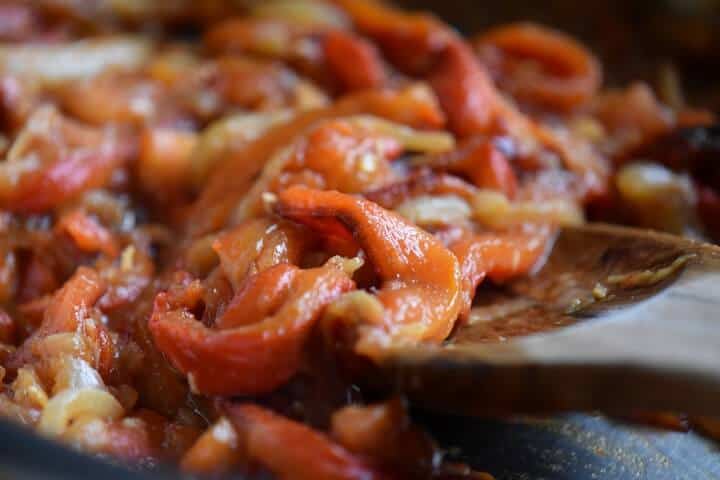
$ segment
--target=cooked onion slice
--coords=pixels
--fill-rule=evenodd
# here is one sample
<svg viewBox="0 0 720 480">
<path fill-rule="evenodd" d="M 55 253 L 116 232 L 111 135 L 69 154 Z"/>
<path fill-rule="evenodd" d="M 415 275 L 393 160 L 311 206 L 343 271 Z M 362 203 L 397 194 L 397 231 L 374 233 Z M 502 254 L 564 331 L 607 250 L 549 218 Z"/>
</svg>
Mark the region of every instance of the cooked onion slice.
<svg viewBox="0 0 720 480">
<path fill-rule="evenodd" d="M 114 67 L 129 70 L 138 68 L 144 64 L 151 52 L 151 45 L 146 40 L 129 36 L 118 36 L 58 44 L 0 45 L 0 72 L 21 76 L 28 76 L 47 84 L 90 77 L 110 67 Z"/>
<path fill-rule="evenodd" d="M 60 436 L 74 420 L 82 416 L 90 416 L 105 419 L 118 419 L 125 413 L 120 403 L 107 391 L 97 388 L 90 387 L 86 388 L 65 390 L 51 398 L 42 412 L 38 426 L 38 430 L 42 433 L 51 436 Z"/>
</svg>

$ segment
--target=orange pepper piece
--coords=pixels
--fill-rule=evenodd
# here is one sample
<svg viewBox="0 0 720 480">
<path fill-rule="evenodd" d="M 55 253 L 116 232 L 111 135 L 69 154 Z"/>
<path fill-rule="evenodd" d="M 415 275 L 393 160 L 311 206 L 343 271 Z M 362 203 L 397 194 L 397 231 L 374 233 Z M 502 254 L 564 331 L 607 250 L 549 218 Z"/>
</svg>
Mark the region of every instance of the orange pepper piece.
<svg viewBox="0 0 720 480">
<path fill-rule="evenodd" d="M 191 153 L 199 138 L 195 133 L 164 128 L 150 127 L 145 127 L 140 135 L 137 168 L 138 179 L 144 191 L 157 198 L 166 200 L 180 198 L 182 193 L 190 189 L 192 177 Z"/>
<path fill-rule="evenodd" d="M 470 179 L 477 187 L 499 191 L 503 193 L 509 198 L 513 198 L 518 188 L 518 181 L 507 157 L 494 143 L 492 139 L 482 136 L 475 136 L 466 140 L 455 150 L 438 154 L 431 157 L 424 164 L 434 169 L 445 170 L 463 175 Z"/>
<path fill-rule="evenodd" d="M 108 374 L 112 366 L 115 356 L 115 348 L 107 329 L 102 323 L 91 316 L 95 305 L 107 289 L 106 283 L 95 270 L 85 267 L 79 267 L 74 275 L 54 294 L 48 303 L 43 314 L 42 322 L 35 332 L 26 340 L 10 359 L 9 364 L 11 368 L 18 367 L 32 359 L 36 353 L 35 347 L 45 338 L 53 334 L 78 332 L 83 335 L 83 339 L 87 341 L 86 347 L 92 348 L 93 361 L 91 363 L 104 377 Z"/>
<path fill-rule="evenodd" d="M 56 226 L 57 230 L 68 234 L 74 242 L 81 250 L 89 252 L 102 252 L 109 256 L 113 257 L 117 255 L 119 248 L 112 234 L 96 220 L 81 210 L 73 210 L 73 211 L 61 217 Z"/>
<path fill-rule="evenodd" d="M 548 239 L 547 233 L 488 233 L 474 234 L 464 231 L 460 238 L 450 242 L 449 248 L 458 258 L 462 275 L 462 302 L 461 317 L 467 319 L 477 287 L 486 276 L 495 281 L 501 282 L 511 278 L 528 274 L 542 259 L 547 249 Z"/>
<path fill-rule="evenodd" d="M 606 162 L 590 149 L 557 135 L 550 129 L 526 116 L 501 96 L 495 87 L 485 67 L 481 64 L 470 46 L 449 27 L 430 17 L 403 13 L 374 0 L 334 0 L 349 13 L 359 30 L 377 41 L 385 53 L 395 65 L 415 75 L 424 75 L 432 86 L 447 116 L 450 128 L 461 138 L 479 134 L 508 133 L 538 150 L 543 147 L 558 153 L 565 163 L 568 169 L 578 174 L 587 185 L 591 195 L 601 194 L 606 190 L 609 171 Z"/>
<path fill-rule="evenodd" d="M 430 437 L 416 425 L 412 423 L 405 403 L 400 397 L 395 397 L 382 403 L 367 405 L 348 405 L 334 412 L 331 418 L 331 434 L 343 446 L 354 453 L 367 455 L 398 472 L 404 472 L 408 478 L 425 478 L 431 475 L 433 468 L 433 458 L 437 452 L 435 445 Z"/>
<path fill-rule="evenodd" d="M 273 128 L 266 134 L 229 154 L 226 160 L 215 169 L 200 197 L 193 207 L 188 224 L 190 237 L 195 237 L 214 231 L 224 226 L 238 202 L 250 188 L 256 176 L 266 162 L 279 148 L 290 143 L 312 125 L 321 120 L 341 116 L 368 113 L 419 128 L 438 128 L 444 124 L 445 119 L 433 97 L 415 87 L 411 87 L 398 91 L 386 89 L 380 90 L 363 91 L 344 97 L 331 106 L 301 113 L 288 123 Z"/>
<path fill-rule="evenodd" d="M 285 264 L 278 265 L 251 277 L 228 308 L 226 315 L 233 315 L 233 319 L 216 319 L 217 326 L 232 327 L 225 329 L 212 329 L 198 321 L 190 311 L 194 305 L 177 304 L 169 293 L 162 293 L 157 296 L 149 326 L 158 347 L 176 368 L 187 375 L 192 389 L 206 395 L 249 395 L 269 392 L 286 382 L 299 368 L 302 349 L 312 327 L 325 307 L 342 293 L 354 288 L 354 283 L 343 270 L 339 261 L 332 259 L 322 267 L 304 270 Z M 256 295 L 264 289 L 269 297 L 258 303 Z M 236 320 L 234 311 L 240 316 L 252 315 L 252 319 Z M 252 309 L 246 310 L 240 306 L 255 305 Z"/>
<path fill-rule="evenodd" d="M 225 409 L 231 421 L 244 440 L 249 458 L 258 462 L 282 479 L 307 480 L 388 480 L 392 477 L 383 472 L 363 457 L 351 453 L 325 435 L 295 421 L 285 418 L 259 406 L 248 404 L 228 405 Z"/>
<path fill-rule="evenodd" d="M 379 88 L 386 83 L 386 72 L 380 56 L 374 45 L 363 38 L 349 32 L 335 30 L 327 33 L 323 41 L 324 52 L 329 69 L 338 80 L 345 91 Z"/>
<path fill-rule="evenodd" d="M 486 132 L 493 126 L 497 93 L 490 77 L 469 46 L 447 26 L 427 15 L 405 13 L 373 0 L 336 0 L 350 14 L 358 29 L 377 41 L 393 63 L 402 70 L 414 75 L 426 75 L 448 117 L 451 129 L 460 136 Z"/>
<path fill-rule="evenodd" d="M 486 70 L 480 65 L 470 47 L 460 39 L 456 39 L 448 44 L 435 68 L 429 74 L 428 79 L 448 116 L 449 127 L 460 137 L 466 137 L 474 134 L 490 132 L 497 129 L 497 102 L 498 94 Z"/>
<path fill-rule="evenodd" d="M 41 107 L 28 121 L 24 130 L 19 134 L 11 151 L 14 157 L 0 164 L 0 208 L 20 213 L 35 213 L 50 209 L 89 189 L 100 187 L 108 183 L 115 168 L 120 166 L 128 159 L 127 150 L 110 131 L 87 127 L 63 117 L 51 107 Z"/>
<path fill-rule="evenodd" d="M 504 57 L 501 61 L 501 79 L 498 84 L 507 88 L 514 97 L 525 101 L 563 110 L 568 110 L 583 104 L 596 94 L 601 82 L 602 73 L 598 61 L 586 48 L 571 37 L 561 32 L 534 24 L 521 22 L 497 27 L 479 36 L 475 42 L 475 46 L 480 48 L 488 46 L 500 50 Z M 527 64 L 527 60 L 536 60 L 543 69 L 513 68 L 513 61 Z"/>
<path fill-rule="evenodd" d="M 389 136 L 370 131 L 366 128 L 341 119 L 325 121 L 308 131 L 307 135 L 297 146 L 283 172 L 275 183 L 288 185 L 293 183 L 283 181 L 283 175 L 299 172 L 311 172 L 315 174 L 323 189 L 338 190 L 345 193 L 359 193 L 371 188 L 376 188 L 391 181 L 394 176 L 391 169 L 390 160 L 399 155 L 403 149 L 397 140 Z"/>
<path fill-rule="evenodd" d="M 446 338 L 453 326 L 460 308 L 460 273 L 456 257 L 431 235 L 401 217 L 367 200 L 336 192 L 314 190 L 296 185 L 280 193 L 275 208 L 276 213 L 336 237 L 350 230 L 382 281 L 377 297 L 384 307 L 383 317 L 378 324 L 376 319 L 363 319 L 376 327 L 373 332 L 401 340 L 414 341 L 426 340 L 439 342 Z"/>
<path fill-rule="evenodd" d="M 298 264 L 305 246 L 308 242 L 307 233 L 300 227 L 289 222 L 261 218 L 249 220 L 234 228 L 219 235 L 212 244 L 214 250 L 220 258 L 221 268 L 236 289 L 247 276 L 264 270 L 279 263 Z"/>
<path fill-rule="evenodd" d="M 391 210 L 410 198 L 424 195 L 455 195 L 471 203 L 478 192 L 477 188 L 456 176 L 438 172 L 425 168 L 421 168 L 408 174 L 406 178 L 402 180 L 363 194 L 365 198 Z"/>
</svg>

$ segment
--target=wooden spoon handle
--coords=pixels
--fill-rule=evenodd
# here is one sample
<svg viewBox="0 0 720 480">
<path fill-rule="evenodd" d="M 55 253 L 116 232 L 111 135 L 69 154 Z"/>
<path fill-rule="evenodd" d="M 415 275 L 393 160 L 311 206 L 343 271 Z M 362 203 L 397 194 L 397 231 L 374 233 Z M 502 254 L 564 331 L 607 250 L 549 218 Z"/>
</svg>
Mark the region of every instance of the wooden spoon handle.
<svg viewBox="0 0 720 480">
<path fill-rule="evenodd" d="M 715 248 L 697 249 L 694 243 L 691 249 L 678 249 L 675 260 L 690 252 L 692 260 L 682 274 L 667 269 L 668 279 L 640 275 L 610 278 L 615 281 L 634 278 L 666 283 L 666 288 L 655 288 L 652 295 L 634 295 L 642 290 L 634 286 L 624 289 L 622 306 L 602 301 L 596 316 L 569 327 L 495 344 L 472 342 L 444 346 L 389 350 L 379 362 L 380 368 L 394 386 L 420 404 L 438 409 L 463 413 L 512 412 L 542 412 L 564 410 L 601 410 L 609 412 L 627 412 L 635 410 L 656 410 L 720 416 L 720 262 Z"/>
</svg>

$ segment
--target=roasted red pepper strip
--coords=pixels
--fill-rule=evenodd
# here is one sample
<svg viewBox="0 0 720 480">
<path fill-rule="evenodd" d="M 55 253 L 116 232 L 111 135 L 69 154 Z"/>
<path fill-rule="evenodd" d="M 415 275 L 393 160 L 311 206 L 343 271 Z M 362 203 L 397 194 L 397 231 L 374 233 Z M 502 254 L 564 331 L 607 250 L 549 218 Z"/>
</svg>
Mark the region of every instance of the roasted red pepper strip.
<svg viewBox="0 0 720 480">
<path fill-rule="evenodd" d="M 302 424 L 283 417 L 259 406 L 248 404 L 235 405 L 229 404 L 225 409 L 229 418 L 244 441 L 249 458 L 260 463 L 281 479 L 308 480 L 388 480 L 392 477 L 378 469 L 362 456 L 352 454 L 326 436 Z"/>
<path fill-rule="evenodd" d="M 479 134 L 508 133 L 538 150 L 542 146 L 558 153 L 570 170 L 577 173 L 587 184 L 591 194 L 602 194 L 607 187 L 608 169 L 604 161 L 592 151 L 557 135 L 550 129 L 524 115 L 498 93 L 487 71 L 479 61 L 470 47 L 446 25 L 425 16 L 402 13 L 375 0 L 335 0 L 350 14 L 359 29 L 378 42 L 383 50 L 399 68 L 403 68 L 413 74 L 424 76 L 432 86 L 448 117 L 449 126 L 460 138 Z M 403 55 L 396 55 L 399 50 Z"/>
<path fill-rule="evenodd" d="M 421 340 L 442 341 L 451 331 L 460 308 L 460 274 L 456 258 L 431 235 L 394 213 L 384 209 L 373 202 L 332 191 L 320 191 L 298 186 L 289 188 L 279 194 L 275 209 L 278 214 L 334 236 L 339 236 L 338 232 L 350 231 L 367 256 L 382 282 L 376 297 L 384 307 L 383 317 L 378 326 L 377 319 L 363 319 L 372 323 L 389 338 L 396 338 L 412 342 Z"/>
<path fill-rule="evenodd" d="M 476 134 L 490 132 L 497 129 L 499 121 L 497 117 L 497 93 L 488 74 L 475 57 L 470 47 L 459 39 L 455 39 L 446 46 L 437 64 L 428 74 L 428 79 L 448 116 L 449 127 L 460 137 L 465 137 Z"/>
<path fill-rule="evenodd" d="M 412 74 L 420 74 L 426 72 L 432 65 L 438 55 L 455 35 L 450 29 L 430 15 L 405 12 L 388 6 L 376 0 L 335 0 L 350 16 L 358 29 L 377 41 L 392 63 L 396 65 L 401 69 Z"/>
<path fill-rule="evenodd" d="M 390 161 L 401 153 L 403 149 L 399 142 L 391 136 L 379 134 L 359 125 L 343 120 L 329 120 L 310 130 L 306 138 L 293 153 L 285 171 L 287 173 L 308 171 L 317 174 L 322 184 L 322 189 L 338 190 L 347 193 L 358 193 L 384 184 L 393 178 Z M 280 178 L 278 183 L 283 183 Z"/>
<path fill-rule="evenodd" d="M 11 152 L 12 156 L 0 165 L 0 208 L 23 213 L 36 213 L 52 208 L 90 188 L 101 187 L 109 181 L 113 170 L 127 159 L 126 150 L 110 132 L 86 127 L 61 117 L 59 113 L 50 107 L 44 107 L 36 112 L 28 121 L 24 131 L 20 133 Z"/>
<path fill-rule="evenodd" d="M 467 319 L 477 287 L 486 276 L 495 281 L 501 282 L 513 277 L 529 274 L 542 258 L 547 248 L 548 235 L 543 233 L 534 234 L 516 233 L 490 233 L 474 234 L 467 232 L 463 232 L 460 237 L 447 242 L 451 251 L 457 256 L 462 274 L 462 302 L 461 317 Z"/>
<path fill-rule="evenodd" d="M 91 314 L 94 306 L 106 290 L 106 284 L 95 270 L 85 267 L 79 267 L 75 274 L 55 293 L 45 309 L 42 322 L 38 328 L 11 357 L 9 364 L 11 368 L 18 367 L 30 360 L 37 352 L 35 346 L 48 336 L 59 333 L 71 333 L 75 332 L 82 336 L 85 348 L 91 349 L 92 364 L 104 377 L 108 374 L 115 356 L 115 349 L 106 327 L 98 319 L 94 319 Z"/>
<path fill-rule="evenodd" d="M 305 245 L 308 243 L 308 232 L 291 222 L 275 221 L 265 218 L 248 220 L 235 228 L 222 233 L 213 243 L 213 248 L 220 258 L 222 268 L 225 274 L 236 289 L 247 276 L 264 270 L 279 263 L 298 264 Z"/>
<path fill-rule="evenodd" d="M 80 267 L 72 278 L 67 281 L 53 296 L 52 300 L 45 311 L 42 324 L 34 334 L 38 338 L 61 332 L 72 332 L 76 330 L 79 322 L 87 316 L 89 311 L 106 290 L 106 285 L 98 273 L 88 267 Z"/>
<path fill-rule="evenodd" d="M 311 33 L 317 33 L 315 29 L 278 19 L 253 18 L 239 17 L 225 20 L 213 26 L 204 34 L 203 41 L 205 47 L 213 53 L 263 55 L 291 61 L 291 56 L 296 53 L 292 47 L 296 45 L 298 40 Z"/>
<path fill-rule="evenodd" d="M 363 38 L 348 32 L 336 30 L 327 33 L 323 41 L 323 48 L 327 64 L 330 71 L 337 79 L 345 91 L 350 91 L 377 88 L 382 87 L 386 81 L 386 72 L 380 56 L 375 46 Z"/>
<path fill-rule="evenodd" d="M 475 44 L 482 52 L 482 47 L 499 49 L 501 53 L 500 78 L 498 84 L 507 89 L 515 98 L 537 104 L 562 110 L 568 110 L 583 104 L 596 94 L 601 82 L 601 69 L 596 59 L 585 47 L 566 34 L 530 23 L 516 23 L 492 29 L 478 37 Z M 533 60 L 543 67 L 542 71 L 527 68 L 526 63 Z"/>
<path fill-rule="evenodd" d="M 436 128 L 443 125 L 445 119 L 431 95 L 426 95 L 415 87 L 398 91 L 388 90 L 366 91 L 350 95 L 340 100 L 332 106 L 303 113 L 287 124 L 276 127 L 263 136 L 232 153 L 215 171 L 194 207 L 188 225 L 192 238 L 218 229 L 224 225 L 233 209 L 248 190 L 254 179 L 265 163 L 280 146 L 286 145 L 317 121 L 334 117 L 368 113 L 420 128 Z"/>
<path fill-rule="evenodd" d="M 518 181 L 507 157 L 490 142 L 481 142 L 476 147 L 470 151 L 467 161 L 469 165 L 465 167 L 474 184 L 479 187 L 499 191 L 503 193 L 510 199 L 514 197 L 518 187 Z"/>
<path fill-rule="evenodd" d="M 116 256 L 118 252 L 118 246 L 111 233 L 96 220 L 80 210 L 74 210 L 62 216 L 56 225 L 56 229 L 69 235 L 75 243 L 81 250 L 89 252 L 102 252 L 112 257 Z"/>
<path fill-rule="evenodd" d="M 197 320 L 189 310 L 194 305 L 177 305 L 166 292 L 157 296 L 149 326 L 158 347 L 178 369 L 187 375 L 193 391 L 207 395 L 247 395 L 269 392 L 287 381 L 299 368 L 301 350 L 310 331 L 325 306 L 344 292 L 354 288 L 354 284 L 343 270 L 340 261 L 332 259 L 322 267 L 304 270 L 285 264 L 278 265 L 251 277 L 228 309 L 227 315 L 233 315 L 237 306 L 258 300 L 255 296 L 264 289 L 272 296 L 246 313 L 256 315 L 252 322 L 222 319 L 216 321 L 218 326 L 233 326 L 225 330 L 209 328 Z M 285 288 L 275 288 L 280 282 Z M 244 294 L 254 298 L 243 299 Z"/>
<path fill-rule="evenodd" d="M 448 27 L 428 16 L 404 13 L 386 6 L 374 0 L 338 0 L 340 4 L 348 11 L 359 29 L 377 41 L 394 64 L 411 74 L 425 75 L 435 91 L 448 117 L 451 129 L 461 136 L 487 132 L 494 126 L 496 92 L 488 74 L 478 62 L 472 49 Z"/>
<path fill-rule="evenodd" d="M 439 170 L 445 170 L 464 175 L 474 183 L 477 187 L 499 191 L 503 193 L 509 198 L 513 198 L 517 190 L 518 181 L 507 157 L 494 143 L 492 139 L 482 136 L 476 136 L 468 139 L 452 151 L 437 154 L 423 161 L 423 165 Z"/>
<path fill-rule="evenodd" d="M 334 412 L 331 419 L 331 432 L 341 445 L 354 453 L 367 455 L 387 466 L 391 466 L 393 471 L 403 472 L 409 478 L 425 478 L 433 474 L 433 458 L 437 452 L 434 444 L 430 437 L 417 426 L 412 424 L 406 405 L 400 398 L 396 397 L 385 402 L 372 405 L 349 405 Z"/>
<path fill-rule="evenodd" d="M 247 281 L 242 284 L 222 315 L 215 320 L 215 327 L 223 330 L 244 325 L 250 325 L 256 322 L 258 318 L 263 318 L 279 310 L 286 299 L 288 293 L 296 277 L 298 270 L 288 264 L 280 264 L 263 270 L 263 274 L 249 277 Z"/>
<path fill-rule="evenodd" d="M 311 188 L 337 190 L 346 193 L 359 193 L 388 183 L 396 177 L 389 161 L 402 152 L 402 145 L 393 137 L 375 132 L 365 126 L 343 119 L 322 121 L 311 127 L 289 147 L 283 150 L 268 161 L 262 172 L 240 203 L 235 207 L 231 220 L 232 225 L 263 214 L 265 208 L 263 197 L 267 192 L 274 193 L 293 185 L 303 185 Z"/>
<path fill-rule="evenodd" d="M 471 203 L 479 190 L 457 176 L 437 172 L 426 168 L 422 168 L 408 174 L 406 178 L 381 188 L 364 193 L 365 198 L 387 209 L 393 209 L 410 198 L 425 195 L 455 195 Z"/>
<path fill-rule="evenodd" d="M 199 475 L 228 475 L 233 469 L 237 470 L 238 464 L 242 464 L 246 460 L 243 450 L 244 445 L 240 444 L 238 436 L 234 428 L 227 418 L 221 417 L 201 435 L 188 451 L 184 453 L 181 460 L 180 467 L 183 471 Z"/>
</svg>

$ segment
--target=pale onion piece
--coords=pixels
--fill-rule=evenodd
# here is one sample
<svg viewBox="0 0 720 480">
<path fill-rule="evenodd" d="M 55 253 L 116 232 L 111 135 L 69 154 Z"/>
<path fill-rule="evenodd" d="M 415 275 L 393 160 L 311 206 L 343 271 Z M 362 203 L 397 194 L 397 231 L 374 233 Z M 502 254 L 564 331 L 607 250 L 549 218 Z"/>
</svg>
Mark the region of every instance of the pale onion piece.
<svg viewBox="0 0 720 480">
<path fill-rule="evenodd" d="M 607 132 L 604 126 L 596 119 L 588 115 L 582 115 L 570 121 L 569 129 L 573 135 L 595 143 L 599 142 L 607 137 Z"/>
<path fill-rule="evenodd" d="M 454 138 L 445 132 L 423 132 L 373 116 L 358 115 L 354 116 L 341 117 L 343 121 L 357 126 L 371 133 L 375 132 L 396 138 L 407 149 L 428 152 L 441 151 L 454 148 Z M 262 173 L 233 211 L 230 225 L 237 225 L 254 215 L 258 206 L 262 204 L 262 197 L 264 193 L 270 191 L 271 184 L 285 168 L 291 159 L 296 147 L 294 142 L 273 154 L 265 164 Z M 310 127 L 305 131 L 309 131 L 315 127 Z"/>
<path fill-rule="evenodd" d="M 293 25 L 316 26 L 343 29 L 350 28 L 350 22 L 346 14 L 337 7 L 327 2 L 312 0 L 270 0 L 257 3 L 251 10 L 251 16 L 258 18 L 263 18 L 286 21 Z"/>
<path fill-rule="evenodd" d="M 87 356 L 87 347 L 83 340 L 82 336 L 75 332 L 64 332 L 50 335 L 37 341 L 33 346 L 33 352 L 37 357 L 45 359 L 50 358 L 59 358 L 66 355 L 82 358 Z"/>
<path fill-rule="evenodd" d="M 134 264 L 136 249 L 134 245 L 128 245 L 122 252 L 120 258 L 120 265 L 121 271 L 128 272 L 132 270 Z"/>
<path fill-rule="evenodd" d="M 211 429 L 213 437 L 219 442 L 227 444 L 233 447 L 237 445 L 238 439 L 237 434 L 233 426 L 225 417 L 221 417 Z"/>
<path fill-rule="evenodd" d="M 62 440 L 88 451 L 93 451 L 92 446 L 107 440 L 107 422 L 93 415 L 80 415 L 67 425 L 65 429 L 61 434 Z"/>
<path fill-rule="evenodd" d="M 472 210 L 466 201 L 455 195 L 448 195 L 444 196 L 418 196 L 405 201 L 396 208 L 395 211 L 415 224 L 422 226 L 435 226 L 460 224 L 469 219 L 472 215 Z"/>
<path fill-rule="evenodd" d="M 405 150 L 424 153 L 440 153 L 452 150 L 456 147 L 455 138 L 449 133 L 445 131 L 422 131 L 378 117 L 370 115 L 358 115 L 347 118 L 349 122 L 375 133 L 386 135 L 392 137 L 402 144 Z"/>
<path fill-rule="evenodd" d="M 355 324 L 359 325 L 363 324 L 382 325 L 384 316 L 384 306 L 375 296 L 363 290 L 356 290 L 344 294 L 326 307 L 324 315 L 325 321 L 332 320 L 339 320 L 347 324 Z"/>
<path fill-rule="evenodd" d="M 14 401 L 18 404 L 32 408 L 42 409 L 48 403 L 48 397 L 43 386 L 40 381 L 34 368 L 30 366 L 24 366 L 17 370 L 17 375 L 10 388 L 13 392 Z"/>
<path fill-rule="evenodd" d="M 19 165 L 33 163 L 40 164 L 39 158 L 31 152 L 34 141 L 38 136 L 43 137 L 56 130 L 59 126 L 62 120 L 60 113 L 54 105 L 46 104 L 37 108 L 29 118 L 7 152 L 6 163 L 13 163 Z"/>
<path fill-rule="evenodd" d="M 541 202 L 520 202 L 515 204 L 510 212 L 511 216 L 510 220 L 514 220 L 516 224 L 525 223 L 529 223 L 548 224 L 558 226 L 572 226 L 581 225 L 585 220 L 582 208 L 574 202 L 568 199 L 557 198 L 559 199 L 552 199 Z"/>
<path fill-rule="evenodd" d="M 66 355 L 60 360 L 61 366 L 56 370 L 52 394 L 56 395 L 63 391 L 68 389 L 75 390 L 88 388 L 105 389 L 104 383 L 99 373 L 87 362 L 80 358 Z"/>
<path fill-rule="evenodd" d="M 349 258 L 337 255 L 332 257 L 327 261 L 327 265 L 335 268 L 340 271 L 344 272 L 346 275 L 351 276 L 358 270 L 362 267 L 364 263 L 363 259 L 359 257 L 355 257 Z"/>
<path fill-rule="evenodd" d="M 302 111 L 320 108 L 328 106 L 332 101 L 324 91 L 314 84 L 304 79 L 300 79 L 294 89 L 293 94 L 293 106 L 298 110 Z M 267 112 L 266 115 L 278 112 Z"/>
<path fill-rule="evenodd" d="M 696 199 L 692 183 L 687 176 L 677 174 L 659 164 L 641 162 L 627 165 L 620 169 L 615 178 L 615 183 L 624 205 L 626 205 L 637 223 L 642 226 L 677 233 L 682 233 L 692 225 L 694 207 Z"/>
<path fill-rule="evenodd" d="M 292 110 L 280 110 L 271 112 L 245 113 L 225 117 L 211 124 L 202 132 L 192 154 L 191 165 L 194 183 L 199 187 L 204 183 L 208 175 L 217 161 L 230 151 L 258 138 L 272 127 L 288 121 L 292 118 L 293 114 Z"/>
<path fill-rule="evenodd" d="M 26 425 L 33 425 L 37 423 L 41 412 L 35 408 L 31 408 L 20 404 L 10 398 L 8 394 L 4 393 L 0 393 L 0 418 L 11 420 Z"/>
<path fill-rule="evenodd" d="M 647 200 L 652 200 L 661 195 L 680 195 L 689 198 L 692 194 L 689 180 L 684 176 L 676 174 L 667 168 L 659 164 L 647 162 L 639 162 L 627 165 L 620 169 L 616 178 L 616 185 L 622 194 L 628 198 L 642 201 Z"/>
<path fill-rule="evenodd" d="M 263 192 L 261 195 L 261 199 L 263 203 L 263 207 L 268 214 L 272 213 L 274 206 L 278 201 L 278 198 L 276 194 L 271 192 Z"/>
<path fill-rule="evenodd" d="M 584 215 L 579 205 L 569 199 L 558 198 L 550 199 L 540 202 L 510 202 L 502 193 L 486 190 L 477 193 L 472 202 L 473 218 L 480 223 L 491 228 L 506 228 L 528 224 L 547 224 L 557 226 L 570 226 L 582 224 L 584 220 Z"/>
<path fill-rule="evenodd" d="M 43 410 L 38 425 L 38 432 L 51 436 L 57 436 L 62 435 L 70 424 L 76 419 L 82 417 L 90 417 L 113 420 L 121 417 L 124 411 L 120 403 L 107 391 L 96 388 L 83 388 L 79 389 L 65 390 L 52 397 Z"/>
<path fill-rule="evenodd" d="M 84 40 L 61 44 L 0 45 L 0 72 L 20 76 L 27 76 L 38 80 L 45 84 L 91 77 L 110 67 L 130 70 L 139 68 L 147 61 L 151 52 L 151 43 L 137 37 L 123 36 L 116 36 Z"/>
<path fill-rule="evenodd" d="M 1 164 L 0 171 L 0 191 L 9 192 L 18 185 L 20 179 L 40 169 L 42 163 L 36 154 L 29 154 L 25 157 L 19 160 L 9 162 L 10 154 L 5 157 L 9 160 Z"/>
</svg>

